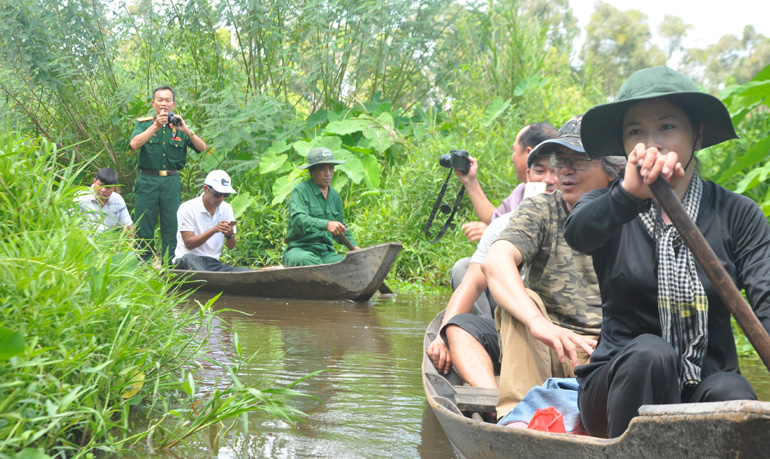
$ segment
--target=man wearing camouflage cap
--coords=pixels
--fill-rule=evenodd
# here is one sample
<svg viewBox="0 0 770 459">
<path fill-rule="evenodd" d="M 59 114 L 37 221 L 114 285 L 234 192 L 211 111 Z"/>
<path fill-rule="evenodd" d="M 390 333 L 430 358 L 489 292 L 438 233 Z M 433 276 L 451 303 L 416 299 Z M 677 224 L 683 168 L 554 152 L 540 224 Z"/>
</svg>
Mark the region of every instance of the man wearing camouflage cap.
<svg viewBox="0 0 770 459">
<path fill-rule="evenodd" d="M 310 179 L 299 184 L 292 190 L 289 201 L 289 224 L 286 238 L 287 246 L 283 254 L 282 260 L 284 267 L 305 266 L 340 262 L 344 258 L 334 250 L 333 241 L 343 243 L 343 236 L 347 238 L 355 249 L 359 248 L 345 224 L 343 206 L 339 193 L 330 186 L 334 173 L 335 165 L 344 163 L 346 161 L 335 160 L 333 153 L 327 148 L 312 148 L 308 153 L 307 163 L 298 168 L 309 169 Z"/>
<path fill-rule="evenodd" d="M 587 361 L 596 344 L 595 337 L 599 334 L 602 314 L 599 288 L 591 257 L 574 251 L 564 240 L 563 227 L 566 217 L 581 196 L 592 189 L 608 187 L 622 173 L 626 158 L 608 157 L 600 161 L 589 160 L 579 137 L 582 116 L 577 116 L 562 126 L 556 138 L 543 141 L 530 152 L 528 163 L 538 156 L 549 156 L 559 179 L 560 189 L 551 194 L 541 194 L 524 200 L 511 216 L 510 222 L 490 249 L 482 265 L 491 292 L 498 305 L 495 314 L 496 327 L 499 333 L 501 353 L 500 387 L 497 406 L 497 417 L 502 417 L 515 407 L 532 387 L 541 384 L 549 377 L 574 377 L 573 367 Z"/>
</svg>

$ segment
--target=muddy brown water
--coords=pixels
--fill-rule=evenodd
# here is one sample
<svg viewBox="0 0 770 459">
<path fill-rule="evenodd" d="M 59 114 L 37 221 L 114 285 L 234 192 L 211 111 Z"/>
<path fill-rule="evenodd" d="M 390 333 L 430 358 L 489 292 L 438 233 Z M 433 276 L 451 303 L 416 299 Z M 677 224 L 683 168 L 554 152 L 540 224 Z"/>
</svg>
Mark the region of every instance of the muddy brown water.
<svg viewBox="0 0 770 459">
<path fill-rule="evenodd" d="M 240 370 L 240 379 L 260 389 L 285 386 L 316 370 L 327 370 L 299 384 L 295 389 L 320 398 L 323 403 L 307 399 L 294 399 L 292 405 L 308 414 L 304 423 L 291 423 L 263 416 L 251 415 L 248 435 L 243 436 L 236 427 L 217 441 L 212 441 L 210 435 L 201 434 L 167 452 L 151 454 L 135 451 L 134 457 L 243 458 L 454 458 L 451 445 L 426 402 L 421 380 L 422 341 L 426 326 L 444 306 L 448 297 L 440 295 L 399 294 L 385 297 L 376 297 L 367 303 L 253 299 L 229 296 L 221 296 L 214 305 L 221 312 L 219 317 L 235 331 L 244 356 L 256 354 L 251 363 Z M 209 357 L 224 364 L 231 360 L 236 343 L 233 332 L 220 329 L 210 344 Z M 765 367 L 757 360 L 746 360 L 741 365 L 763 400 L 770 400 L 770 384 Z M 221 369 L 203 362 L 198 378 L 209 384 L 223 384 Z M 196 295 L 197 301 L 206 302 L 210 296 Z"/>
</svg>

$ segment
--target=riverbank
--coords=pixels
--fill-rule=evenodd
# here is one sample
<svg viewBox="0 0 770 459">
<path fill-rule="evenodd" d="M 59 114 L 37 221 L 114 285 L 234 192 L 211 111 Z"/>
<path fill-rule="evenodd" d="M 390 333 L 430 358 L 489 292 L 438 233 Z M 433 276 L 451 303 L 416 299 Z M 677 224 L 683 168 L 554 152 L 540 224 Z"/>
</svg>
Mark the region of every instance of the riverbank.
<svg viewBox="0 0 770 459">
<path fill-rule="evenodd" d="M 5 132 L 0 135 L 0 286 L 0 458 L 13 457 L 22 451 L 30 457 L 92 457 L 93 451 L 119 451 L 152 434 L 152 442 L 165 434 L 182 435 L 186 430 L 174 431 L 174 421 L 185 417 L 173 409 L 200 401 L 204 407 L 212 399 L 230 403 L 230 408 L 217 411 L 209 419 L 219 419 L 268 406 L 273 416 L 291 416 L 291 409 L 284 409 L 280 391 L 257 400 L 249 399 L 248 386 L 240 386 L 225 394 L 215 394 L 201 400 L 193 398 L 199 354 L 212 331 L 216 313 L 209 303 L 190 303 L 186 294 L 176 292 L 162 270 L 140 262 L 134 253 L 129 239 L 122 231 L 95 233 L 75 208 L 73 199 L 84 188 L 77 185 L 88 165 L 69 163 L 66 151 L 59 151 L 49 142 Z M 151 421 L 146 431 L 132 431 L 131 415 L 139 410 Z M 236 368 L 242 360 L 236 351 L 231 367 Z M 233 405 L 242 411 L 234 414 Z"/>
</svg>

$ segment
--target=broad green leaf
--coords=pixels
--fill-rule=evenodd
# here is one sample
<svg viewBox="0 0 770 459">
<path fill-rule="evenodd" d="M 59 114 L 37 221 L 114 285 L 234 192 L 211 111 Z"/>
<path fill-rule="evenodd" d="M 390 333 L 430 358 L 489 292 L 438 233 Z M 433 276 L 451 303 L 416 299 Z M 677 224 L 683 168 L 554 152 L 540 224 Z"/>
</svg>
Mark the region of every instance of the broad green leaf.
<svg viewBox="0 0 770 459">
<path fill-rule="evenodd" d="M 25 343 L 24 336 L 19 332 L 4 328 L 0 328 L 0 361 L 9 359 L 14 356 L 22 354 L 25 350 Z"/>
<path fill-rule="evenodd" d="M 360 159 L 353 155 L 347 154 L 349 155 L 340 155 L 346 162 L 343 164 L 337 166 L 337 171 L 342 171 L 356 184 L 360 183 L 365 177 L 364 167 Z M 335 179 L 339 174 L 340 173 L 335 173 Z"/>
<path fill-rule="evenodd" d="M 287 154 L 282 154 L 278 156 L 273 152 L 268 150 L 261 157 L 259 163 L 259 174 L 264 175 L 279 169 L 285 163 L 288 158 Z"/>
<path fill-rule="evenodd" d="M 234 216 L 236 220 L 240 221 L 240 218 L 247 209 L 256 201 L 256 197 L 249 194 L 248 191 L 242 191 L 238 193 L 229 201 L 233 209 Z"/>
<path fill-rule="evenodd" d="M 310 142 L 306 141 L 298 141 L 291 144 L 294 149 L 300 156 L 305 157 L 307 156 L 308 152 L 312 147 Z"/>
<path fill-rule="evenodd" d="M 395 125 L 393 117 L 389 112 L 383 112 L 376 117 L 376 119 L 385 124 L 388 128 L 393 129 Z"/>
<path fill-rule="evenodd" d="M 514 96 L 520 97 L 526 94 L 539 87 L 543 87 L 547 81 L 547 79 L 541 79 L 538 75 L 534 75 L 534 76 L 521 80 L 514 90 Z"/>
<path fill-rule="evenodd" d="M 357 153 L 362 156 L 368 155 L 372 153 L 372 149 L 368 148 L 366 148 L 356 145 L 352 146 L 348 145 L 345 145 L 345 148 L 355 153 Z"/>
<path fill-rule="evenodd" d="M 292 145 L 287 143 L 285 140 L 280 140 L 272 143 L 264 152 L 271 152 L 277 154 L 284 152 L 290 149 Z"/>
<path fill-rule="evenodd" d="M 392 116 L 388 113 L 383 113 L 377 119 L 383 124 L 371 123 L 364 131 L 364 135 L 366 139 L 366 142 L 359 142 L 359 146 L 370 147 L 380 153 L 382 153 L 392 146 L 395 142 L 392 140 L 391 135 L 386 126 L 392 130 L 393 122 Z"/>
<path fill-rule="evenodd" d="M 342 139 L 337 136 L 319 136 L 311 140 L 310 144 L 312 148 L 319 147 L 324 147 L 330 149 L 336 156 L 341 149 L 342 151 Z"/>
<path fill-rule="evenodd" d="M 272 187 L 273 199 L 271 203 L 273 206 L 284 202 L 296 185 L 303 180 L 299 177 L 291 178 L 295 171 L 293 171 L 288 175 L 282 176 L 275 180 Z"/>
<path fill-rule="evenodd" d="M 511 100 L 504 100 L 498 96 L 492 102 L 487 108 L 485 116 L 485 125 L 489 126 L 509 108 L 511 104 Z"/>
<path fill-rule="evenodd" d="M 346 135 L 361 131 L 365 129 L 370 124 L 365 121 L 358 119 L 350 119 L 346 120 L 330 122 L 324 129 L 324 132 L 339 135 Z"/>
<path fill-rule="evenodd" d="M 367 155 L 360 158 L 363 168 L 365 182 L 370 189 L 375 190 L 379 189 L 381 182 L 381 175 L 380 177 L 381 170 L 377 158 L 372 155 Z"/>
<path fill-rule="evenodd" d="M 338 192 L 344 188 L 347 185 L 348 181 L 348 176 L 345 174 L 335 174 L 331 184 L 331 187 L 338 191 Z"/>
</svg>

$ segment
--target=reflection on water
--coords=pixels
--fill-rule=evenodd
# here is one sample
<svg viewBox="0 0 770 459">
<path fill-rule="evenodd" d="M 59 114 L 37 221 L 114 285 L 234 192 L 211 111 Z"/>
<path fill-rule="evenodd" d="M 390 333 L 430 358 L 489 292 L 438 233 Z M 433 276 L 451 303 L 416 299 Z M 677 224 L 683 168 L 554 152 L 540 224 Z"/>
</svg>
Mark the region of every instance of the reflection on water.
<svg viewBox="0 0 770 459">
<path fill-rule="evenodd" d="M 239 376 L 246 383 L 262 389 L 285 386 L 316 370 L 327 370 L 295 386 L 299 391 L 318 397 L 323 403 L 303 398 L 293 400 L 292 404 L 309 415 L 304 423 L 290 423 L 258 415 L 250 416 L 249 434 L 245 437 L 235 428 L 215 443 L 210 432 L 173 448 L 171 453 L 157 454 L 151 457 L 220 458 L 372 458 L 376 457 L 425 458 L 453 458 L 454 454 L 446 437 L 425 400 L 420 373 L 423 334 L 428 323 L 443 306 L 448 298 L 435 296 L 395 295 L 366 303 L 269 300 L 221 296 L 214 305 L 230 329 L 218 332 L 209 345 L 209 357 L 222 365 L 231 360 L 236 345 L 240 345 L 244 356 L 255 355 L 249 366 L 242 368 Z M 770 384 L 765 367 L 757 360 L 742 361 L 742 370 L 752 382 L 763 400 L 770 400 Z M 201 362 L 203 369 L 198 376 L 211 385 L 223 377 L 223 370 L 218 366 Z M 204 303 L 210 296 L 200 295 L 195 298 Z M 239 334 L 236 342 L 231 329 Z"/>
</svg>

